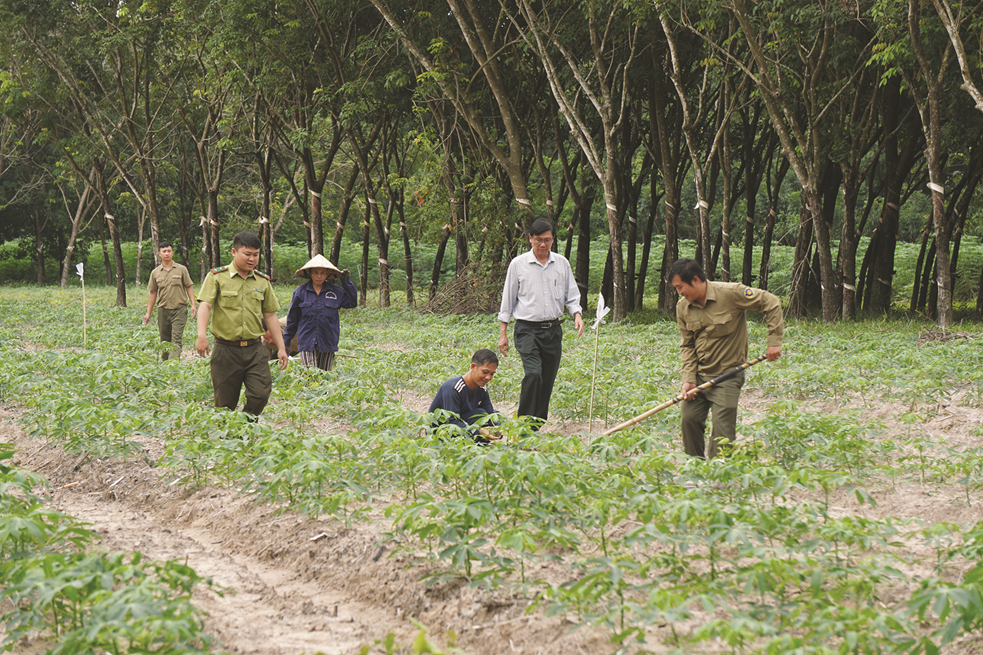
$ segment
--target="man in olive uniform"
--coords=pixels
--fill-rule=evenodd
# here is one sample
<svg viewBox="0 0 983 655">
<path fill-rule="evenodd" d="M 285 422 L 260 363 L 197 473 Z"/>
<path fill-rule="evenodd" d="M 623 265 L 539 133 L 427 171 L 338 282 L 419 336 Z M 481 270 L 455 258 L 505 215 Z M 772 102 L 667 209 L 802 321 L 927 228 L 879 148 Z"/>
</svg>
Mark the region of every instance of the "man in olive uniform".
<svg viewBox="0 0 983 655">
<path fill-rule="evenodd" d="M 279 305 L 268 277 L 256 269 L 259 262 L 261 242 L 258 236 L 249 232 L 242 232 L 234 236 L 232 250 L 233 264 L 213 269 L 207 275 L 198 297 L 200 304 L 197 319 L 198 336 L 195 350 L 202 356 L 208 355 L 209 347 L 206 333 L 211 311 L 215 310 L 212 332 L 215 344 L 210 364 L 216 406 L 234 410 L 238 404 L 241 386 L 245 385 L 246 397 L 243 411 L 258 417 L 267 404 L 272 388 L 272 382 L 266 349 L 263 345 L 264 320 L 276 345 L 280 369 L 286 369 L 288 360 L 277 315 Z"/>
<path fill-rule="evenodd" d="M 781 357 L 783 330 L 783 315 L 779 298 L 765 291 L 733 283 L 709 282 L 699 263 L 691 259 L 680 259 L 673 264 L 666 277 L 680 295 L 676 310 L 678 326 L 681 334 L 682 394 L 685 399 L 681 406 L 683 445 L 686 453 L 693 456 L 712 458 L 716 456 L 719 443 L 733 443 L 735 439 L 738 402 L 745 377 L 743 370 L 732 378 L 700 392 L 695 391 L 697 386 L 745 362 L 748 356 L 747 310 L 758 310 L 764 313 L 768 328 L 766 357 L 771 362 Z M 706 445 L 704 438 L 707 416 L 712 408 L 712 431 L 710 443 Z"/>
<path fill-rule="evenodd" d="M 157 305 L 159 334 L 162 342 L 170 342 L 173 347 L 171 351 L 165 351 L 162 355 L 162 359 L 180 359 L 183 342 L 183 335 L 187 321 L 187 307 L 190 302 L 192 316 L 196 316 L 197 307 L 190 275 L 186 267 L 173 261 L 173 248 L 169 241 L 162 241 L 159 245 L 158 254 L 162 263 L 151 272 L 148 284 L 148 302 L 147 311 L 143 318 L 143 324 L 148 325 L 155 305 Z"/>
</svg>

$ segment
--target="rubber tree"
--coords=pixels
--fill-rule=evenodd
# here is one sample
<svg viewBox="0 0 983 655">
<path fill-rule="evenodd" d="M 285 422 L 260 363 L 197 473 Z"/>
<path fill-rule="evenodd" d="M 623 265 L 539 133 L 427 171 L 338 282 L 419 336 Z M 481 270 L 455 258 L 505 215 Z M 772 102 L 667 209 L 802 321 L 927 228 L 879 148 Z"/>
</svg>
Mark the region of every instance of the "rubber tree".
<svg viewBox="0 0 983 655">
<path fill-rule="evenodd" d="M 951 2 L 947 0 L 930 0 L 950 42 L 955 56 L 962 81 L 961 87 L 970 97 L 976 110 L 983 113 L 983 77 L 978 62 L 980 49 L 983 45 L 981 38 L 981 28 L 983 28 L 983 5 L 977 2 Z"/>
<path fill-rule="evenodd" d="M 733 26 L 721 26 L 722 33 L 707 35 L 712 42 L 724 44 L 728 57 L 711 57 L 710 49 L 703 40 L 694 37 L 682 15 L 675 21 L 669 14 L 681 8 L 666 3 L 662 5 L 659 18 L 668 48 L 669 57 L 668 75 L 676 92 L 682 118 L 681 127 L 691 162 L 697 201 L 696 206 L 699 228 L 698 251 L 703 269 L 711 280 L 716 275 L 711 262 L 712 252 L 710 244 L 710 215 L 713 199 L 707 188 L 709 171 L 718 158 L 718 151 L 725 133 L 729 128 L 730 116 L 735 109 L 736 93 L 726 94 L 735 53 L 732 40 L 726 38 Z"/>
<path fill-rule="evenodd" d="M 950 253 L 945 221 L 945 160 L 948 154 L 943 125 L 951 106 L 956 100 L 947 87 L 955 80 L 950 71 L 954 58 L 953 48 L 942 23 L 926 21 L 921 3 L 916 0 L 883 0 L 876 4 L 881 25 L 881 46 L 872 59 L 885 68 L 885 77 L 899 76 L 903 79 L 905 92 L 913 98 L 924 138 L 924 157 L 928 174 L 927 186 L 932 204 L 930 230 L 934 238 L 934 262 L 925 266 L 926 272 L 935 269 L 938 292 L 935 316 L 940 327 L 945 328 L 952 323 L 952 282 L 950 272 Z"/>
<path fill-rule="evenodd" d="M 571 137 L 581 148 L 603 191 L 609 235 L 613 294 L 611 301 L 613 321 L 623 320 L 627 315 L 621 218 L 625 199 L 618 192 L 618 172 L 625 164 L 619 153 L 619 131 L 631 115 L 629 104 L 632 68 L 644 49 L 642 22 L 616 3 L 590 2 L 582 4 L 585 22 L 581 23 L 579 14 L 568 12 L 568 2 L 533 3 L 528 0 L 518 0 L 518 13 L 511 20 L 522 24 L 521 37 L 545 70 L 550 90 L 570 130 Z M 595 118 L 600 121 L 601 130 L 591 130 L 591 122 Z M 508 3 L 501 1 L 502 9 L 508 9 Z"/>
<path fill-rule="evenodd" d="M 534 217 L 527 179 L 527 162 L 532 153 L 526 153 L 521 119 L 515 107 L 515 75 L 505 68 L 506 55 L 516 42 L 515 25 L 502 20 L 501 11 L 494 5 L 473 0 L 434 2 L 431 11 L 408 12 L 390 0 L 370 0 L 399 38 L 406 51 L 422 70 L 420 76 L 436 85 L 453 106 L 459 118 L 465 121 L 476 139 L 504 171 L 524 224 L 528 224 Z"/>
<path fill-rule="evenodd" d="M 183 62 L 170 58 L 175 19 L 167 7 L 143 5 L 112 8 L 93 0 L 75 3 L 36 2 L 31 11 L 5 15 L 5 24 L 16 29 L 17 41 L 24 46 L 24 54 L 47 67 L 60 81 L 63 91 L 57 96 L 40 98 L 53 112 L 67 117 L 61 98 L 70 98 L 70 105 L 77 118 L 77 133 L 90 139 L 147 212 L 155 253 L 160 240 L 157 192 L 157 166 L 161 155 L 157 135 L 167 129 L 170 122 L 174 83 L 182 74 Z M 126 305 L 125 278 L 117 272 L 117 306 Z M 105 209 L 111 235 L 118 236 L 119 228 L 112 213 Z M 103 170 L 104 179 L 110 174 Z"/>
<path fill-rule="evenodd" d="M 337 94 L 339 84 L 329 45 L 329 37 L 346 57 L 357 42 L 352 36 L 358 29 L 357 15 L 361 5 L 338 1 L 285 0 L 274 5 L 263 0 L 237 0 L 217 6 L 217 15 L 223 27 L 223 41 L 238 73 L 252 91 L 250 103 L 254 103 L 257 94 L 263 107 L 262 116 L 267 121 L 274 139 L 274 162 L 287 180 L 296 203 L 304 214 L 310 255 L 324 253 L 323 195 L 327 181 L 344 138 L 344 126 L 337 119 L 340 103 Z M 302 184 L 286 173 L 290 167 L 276 157 L 292 157 L 301 164 Z"/>
<path fill-rule="evenodd" d="M 919 0 L 908 0 L 908 29 L 919 72 L 917 80 L 913 70 L 905 68 L 906 82 L 915 100 L 926 138 L 925 156 L 928 165 L 929 179 L 928 185 L 932 199 L 932 221 L 935 237 L 935 264 L 938 293 L 936 322 L 945 330 L 952 322 L 952 280 L 950 268 L 950 253 L 945 219 L 943 162 L 942 101 L 943 82 L 949 65 L 952 49 L 947 47 L 934 47 L 939 42 L 929 43 L 931 36 L 924 34 L 922 27 L 922 9 Z"/>
<path fill-rule="evenodd" d="M 751 13 L 743 0 L 726 0 L 725 6 L 738 22 L 741 34 L 750 56 L 750 65 L 737 56 L 734 60 L 759 90 L 784 154 L 802 189 L 803 206 L 814 233 L 819 265 L 823 321 L 834 321 L 840 314 L 830 239 L 830 228 L 823 216 L 819 188 L 829 144 L 824 141 L 821 126 L 832 98 L 850 89 L 852 79 L 829 79 L 829 67 L 842 23 L 849 17 L 833 5 L 796 4 L 777 16 L 757 6 Z M 794 294 L 797 285 L 805 284 L 806 261 L 797 261 L 792 285 Z M 723 48 L 716 51 L 727 57 Z M 867 62 L 856 62 L 858 67 Z"/>
<path fill-rule="evenodd" d="M 684 154 L 685 143 L 681 126 L 683 119 L 682 111 L 671 89 L 672 85 L 664 72 L 668 65 L 668 50 L 664 50 L 661 57 L 659 52 L 653 49 L 650 60 L 651 74 L 647 85 L 648 97 L 648 115 L 650 140 L 647 145 L 660 175 L 664 190 L 663 202 L 665 221 L 665 241 L 659 280 L 659 309 L 663 314 L 674 315 L 677 299 L 676 290 L 664 280 L 664 273 L 679 258 L 678 221 L 681 210 L 681 190 L 692 160 Z"/>
</svg>

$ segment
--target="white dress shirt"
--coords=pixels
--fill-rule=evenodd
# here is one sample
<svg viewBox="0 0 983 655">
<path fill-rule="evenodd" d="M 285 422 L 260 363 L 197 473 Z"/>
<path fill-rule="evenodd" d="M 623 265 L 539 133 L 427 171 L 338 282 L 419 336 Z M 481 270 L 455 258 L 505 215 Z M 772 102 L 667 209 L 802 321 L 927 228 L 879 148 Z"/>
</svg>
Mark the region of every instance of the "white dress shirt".
<svg viewBox="0 0 983 655">
<path fill-rule="evenodd" d="M 565 257 L 551 251 L 545 265 L 536 260 L 535 253 L 531 250 L 512 259 L 507 272 L 498 319 L 507 324 L 513 315 L 517 320 L 540 322 L 554 321 L 562 317 L 564 305 L 572 316 L 581 312 L 580 293 L 569 262 Z"/>
</svg>

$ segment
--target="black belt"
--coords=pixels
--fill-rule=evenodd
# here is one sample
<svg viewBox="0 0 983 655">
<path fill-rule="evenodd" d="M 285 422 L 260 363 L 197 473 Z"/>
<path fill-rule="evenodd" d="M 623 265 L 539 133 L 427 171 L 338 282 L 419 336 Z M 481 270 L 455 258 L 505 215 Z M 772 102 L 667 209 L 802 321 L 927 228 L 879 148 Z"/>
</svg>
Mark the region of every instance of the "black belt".
<svg viewBox="0 0 983 655">
<path fill-rule="evenodd" d="M 242 340 L 232 341 L 221 339 L 216 337 L 215 339 L 216 343 L 228 346 L 239 347 L 245 347 L 253 345 L 259 343 L 261 340 L 261 338 L 257 338 L 249 340 Z"/>
<path fill-rule="evenodd" d="M 542 322 L 517 319 L 517 322 L 536 328 L 541 329 L 547 329 L 551 328 L 555 326 L 560 326 L 562 322 L 562 319 L 554 319 L 556 320 Z"/>
</svg>

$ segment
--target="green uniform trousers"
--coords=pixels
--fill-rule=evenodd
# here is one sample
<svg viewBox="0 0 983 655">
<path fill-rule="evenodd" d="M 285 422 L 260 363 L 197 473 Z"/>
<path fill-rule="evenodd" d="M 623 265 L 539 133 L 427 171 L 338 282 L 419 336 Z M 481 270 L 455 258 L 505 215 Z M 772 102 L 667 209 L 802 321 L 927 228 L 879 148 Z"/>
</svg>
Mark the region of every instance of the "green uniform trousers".
<svg viewBox="0 0 983 655">
<path fill-rule="evenodd" d="M 267 351 L 261 342 L 245 347 L 229 346 L 215 342 L 211 358 L 210 369 L 213 383 L 215 406 L 234 410 L 239 401 L 241 387 L 245 385 L 245 402 L 243 411 L 254 416 L 259 416 L 267 404 L 272 388 L 272 380 Z"/>
<path fill-rule="evenodd" d="M 162 352 L 162 359 L 180 359 L 183 343 L 183 336 L 188 317 L 187 306 L 174 309 L 157 308 L 157 314 L 160 337 L 162 343 L 172 343 L 173 349 Z"/>
<path fill-rule="evenodd" d="M 737 412 L 741 389 L 745 381 L 745 374 L 742 370 L 736 376 L 708 389 L 698 392 L 694 400 L 681 402 L 682 435 L 685 452 L 692 456 L 714 458 L 718 453 L 718 444 L 725 442 L 733 443 L 736 438 L 736 426 Z M 705 444 L 706 419 L 712 409 L 712 429 L 710 443 Z M 702 384 L 713 378 L 697 377 L 697 385 Z"/>
</svg>

